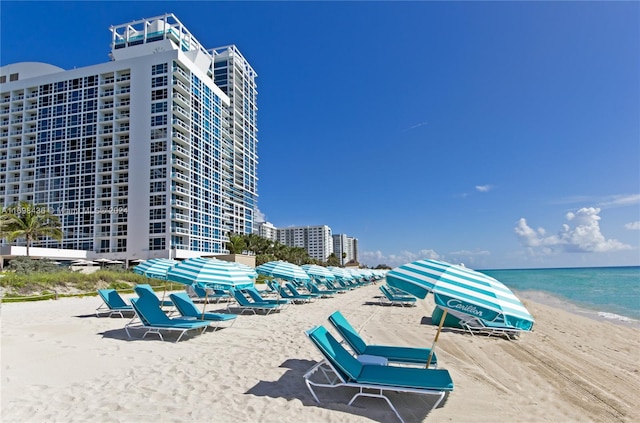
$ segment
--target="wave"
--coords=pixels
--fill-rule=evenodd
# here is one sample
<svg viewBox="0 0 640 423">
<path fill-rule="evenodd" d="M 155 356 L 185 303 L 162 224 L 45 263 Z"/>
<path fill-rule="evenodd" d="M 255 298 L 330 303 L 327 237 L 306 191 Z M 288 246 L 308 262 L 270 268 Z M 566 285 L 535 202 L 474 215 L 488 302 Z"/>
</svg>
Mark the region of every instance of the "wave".
<svg viewBox="0 0 640 423">
<path fill-rule="evenodd" d="M 602 311 L 597 313 L 599 317 L 606 319 L 619 321 L 632 324 L 637 323 L 639 323 L 639 321 L 631 318 L 613 313 L 607 312 L 602 312 Z"/>
</svg>

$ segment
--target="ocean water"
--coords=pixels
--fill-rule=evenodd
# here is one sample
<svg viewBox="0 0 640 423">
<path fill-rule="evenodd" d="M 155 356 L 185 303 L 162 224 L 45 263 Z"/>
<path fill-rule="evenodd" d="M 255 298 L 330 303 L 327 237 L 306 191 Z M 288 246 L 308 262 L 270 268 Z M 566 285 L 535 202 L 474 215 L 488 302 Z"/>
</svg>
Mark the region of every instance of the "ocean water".
<svg viewBox="0 0 640 423">
<path fill-rule="evenodd" d="M 640 267 L 628 267 L 568 268 L 546 269 L 486 270 L 480 271 L 495 278 L 524 297 L 543 303 L 555 306 L 566 306 L 569 311 L 579 312 L 603 319 L 626 323 L 636 326 L 640 326 Z"/>
</svg>

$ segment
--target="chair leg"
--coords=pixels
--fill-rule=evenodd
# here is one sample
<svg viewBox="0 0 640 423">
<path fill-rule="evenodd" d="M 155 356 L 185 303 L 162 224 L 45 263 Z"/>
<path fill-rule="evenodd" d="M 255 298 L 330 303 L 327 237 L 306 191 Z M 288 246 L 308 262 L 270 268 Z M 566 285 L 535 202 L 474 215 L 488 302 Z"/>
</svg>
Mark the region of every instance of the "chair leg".
<svg viewBox="0 0 640 423">
<path fill-rule="evenodd" d="M 393 405 L 389 399 L 384 395 L 382 390 L 379 390 L 379 393 L 372 393 L 364 392 L 364 388 L 361 387 L 358 393 L 353 396 L 348 405 L 351 406 L 356 399 L 361 396 L 384 399 L 397 416 L 401 423 L 404 423 L 404 421 L 397 410 Z"/>
</svg>

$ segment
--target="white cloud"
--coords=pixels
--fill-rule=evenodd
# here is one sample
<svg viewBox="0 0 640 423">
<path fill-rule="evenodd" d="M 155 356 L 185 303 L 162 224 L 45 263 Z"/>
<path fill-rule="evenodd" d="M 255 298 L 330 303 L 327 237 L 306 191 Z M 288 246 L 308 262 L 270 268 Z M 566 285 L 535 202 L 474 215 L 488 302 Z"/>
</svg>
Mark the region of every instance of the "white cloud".
<svg viewBox="0 0 640 423">
<path fill-rule="evenodd" d="M 423 122 L 418 123 L 407 128 L 402 132 L 406 132 L 417 128 L 426 125 L 428 125 L 428 123 L 427 121 L 423 121 Z"/>
<path fill-rule="evenodd" d="M 492 187 L 494 186 L 486 184 L 488 185 L 479 185 L 475 186 L 475 189 L 479 192 L 488 192 L 494 188 Z"/>
<path fill-rule="evenodd" d="M 585 204 L 589 203 L 594 204 L 598 207 L 603 208 L 623 207 L 640 203 L 640 194 L 617 194 L 615 195 L 611 195 L 599 197 L 591 196 L 576 196 L 566 197 L 552 202 L 552 204 L 578 204 L 582 203 Z"/>
<path fill-rule="evenodd" d="M 625 224 L 625 228 L 629 230 L 640 230 L 640 221 L 636 221 L 634 222 L 633 222 Z"/>
<path fill-rule="evenodd" d="M 266 219 L 266 215 L 263 213 L 256 207 L 256 208 L 254 211 L 254 221 L 257 223 L 263 223 L 267 221 Z"/>
<path fill-rule="evenodd" d="M 634 194 L 630 195 L 613 195 L 601 200 L 598 204 L 599 207 L 605 208 L 620 207 L 627 206 L 640 203 L 640 194 Z"/>
<path fill-rule="evenodd" d="M 572 227 L 568 224 L 563 224 L 561 231 L 554 235 L 547 236 L 544 228 L 533 229 L 528 225 L 525 218 L 521 218 L 518 222 L 515 231 L 523 245 L 533 253 L 540 252 L 544 254 L 549 254 L 562 251 L 567 252 L 607 252 L 630 249 L 630 246 L 613 239 L 606 239 L 600 230 L 599 224 L 600 218 L 600 208 L 589 207 L 579 209 L 576 213 L 570 212 L 566 214 L 566 219 L 575 225 Z"/>
</svg>

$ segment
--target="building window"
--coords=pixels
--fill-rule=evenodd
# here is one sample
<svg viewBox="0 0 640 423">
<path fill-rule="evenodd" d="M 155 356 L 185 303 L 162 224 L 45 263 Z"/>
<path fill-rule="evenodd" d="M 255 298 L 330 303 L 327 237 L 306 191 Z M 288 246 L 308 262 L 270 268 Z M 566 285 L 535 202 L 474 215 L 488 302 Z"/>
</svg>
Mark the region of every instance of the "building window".
<svg viewBox="0 0 640 423">
<path fill-rule="evenodd" d="M 149 212 L 149 219 L 152 220 L 162 220 L 166 219 L 166 209 L 150 209 Z"/>
<path fill-rule="evenodd" d="M 166 89 L 153 90 L 152 93 L 152 101 L 158 100 L 167 99 L 167 89 L 165 88 Z"/>
<path fill-rule="evenodd" d="M 152 78 L 152 88 L 155 88 L 168 85 L 167 84 L 167 76 L 159 76 L 161 77 L 156 77 Z"/>
<path fill-rule="evenodd" d="M 164 222 L 154 222 L 149 224 L 149 233 L 156 234 L 161 233 L 165 233 L 166 231 L 166 223 Z"/>
<path fill-rule="evenodd" d="M 166 182 L 162 181 L 157 181 L 159 182 L 151 182 L 150 185 L 150 192 L 154 193 L 157 192 L 165 192 L 166 190 Z"/>
<path fill-rule="evenodd" d="M 151 156 L 150 163 L 151 166 L 157 166 L 166 165 L 166 160 L 167 160 L 165 155 L 153 155 L 155 156 Z"/>
<path fill-rule="evenodd" d="M 161 250 L 165 249 L 166 244 L 166 240 L 163 238 L 150 238 L 149 241 L 149 250 Z"/>
<path fill-rule="evenodd" d="M 167 124 L 167 116 L 165 115 L 159 115 L 155 116 L 151 116 L 151 126 L 166 126 Z"/>
<path fill-rule="evenodd" d="M 156 103 L 152 104 L 151 111 L 151 113 L 162 113 L 167 112 L 167 102 L 158 102 L 160 103 Z"/>
<path fill-rule="evenodd" d="M 165 152 L 167 149 L 167 145 L 166 141 L 155 141 L 157 142 L 152 142 L 151 145 L 150 149 L 151 153 L 161 152 Z"/>
<path fill-rule="evenodd" d="M 162 63 L 162 64 L 153 65 L 152 68 L 152 75 L 165 74 L 167 73 L 167 65 L 166 63 Z"/>
<path fill-rule="evenodd" d="M 156 168 L 150 170 L 150 178 L 151 180 L 158 179 L 165 179 L 167 175 L 166 168 Z"/>
</svg>

